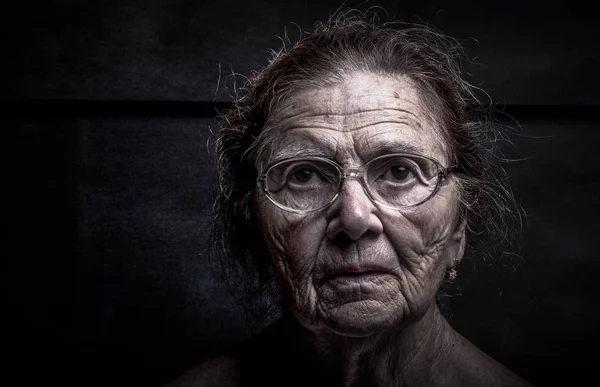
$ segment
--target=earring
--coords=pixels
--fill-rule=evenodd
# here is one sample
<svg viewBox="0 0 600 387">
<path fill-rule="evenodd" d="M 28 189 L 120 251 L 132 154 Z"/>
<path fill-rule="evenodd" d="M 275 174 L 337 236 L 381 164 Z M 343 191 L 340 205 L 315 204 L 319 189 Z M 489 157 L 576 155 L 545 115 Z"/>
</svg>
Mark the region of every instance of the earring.
<svg viewBox="0 0 600 387">
<path fill-rule="evenodd" d="M 454 281 L 455 280 L 457 276 L 457 272 L 455 268 L 458 263 L 458 260 L 455 259 L 454 266 L 450 269 L 447 270 L 446 273 L 450 281 Z"/>
<path fill-rule="evenodd" d="M 452 269 L 447 270 L 447 274 L 448 278 L 450 281 L 454 281 L 455 280 L 457 276 L 457 272 L 456 269 L 452 268 Z"/>
</svg>

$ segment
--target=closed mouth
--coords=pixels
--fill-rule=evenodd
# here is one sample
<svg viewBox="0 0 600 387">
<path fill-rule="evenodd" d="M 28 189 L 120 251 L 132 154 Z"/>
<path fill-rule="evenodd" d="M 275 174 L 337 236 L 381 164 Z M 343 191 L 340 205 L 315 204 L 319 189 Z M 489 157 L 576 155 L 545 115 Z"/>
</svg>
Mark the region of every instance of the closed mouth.
<svg viewBox="0 0 600 387">
<path fill-rule="evenodd" d="M 351 278 L 357 278 L 355 279 L 373 277 L 382 275 L 389 274 L 387 271 L 371 269 L 346 268 L 348 269 L 337 270 L 327 273 L 322 280 L 327 281 L 338 279 Z"/>
<path fill-rule="evenodd" d="M 377 273 L 382 273 L 378 271 L 368 270 L 369 271 L 353 272 L 341 272 L 335 275 L 334 276 L 334 277 L 343 276 L 357 277 L 359 276 Z"/>
</svg>

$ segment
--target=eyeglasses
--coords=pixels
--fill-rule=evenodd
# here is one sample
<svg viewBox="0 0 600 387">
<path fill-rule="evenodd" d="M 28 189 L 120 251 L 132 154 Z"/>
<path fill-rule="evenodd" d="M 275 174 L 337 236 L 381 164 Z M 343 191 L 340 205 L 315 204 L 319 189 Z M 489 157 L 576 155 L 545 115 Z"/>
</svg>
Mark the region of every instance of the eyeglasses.
<svg viewBox="0 0 600 387">
<path fill-rule="evenodd" d="M 374 202 L 386 208 L 395 209 L 418 206 L 433 197 L 455 167 L 445 168 L 438 161 L 424 156 L 408 154 L 389 154 L 373 158 L 359 168 L 345 169 L 332 160 L 321 157 L 301 157 L 282 160 L 268 166 L 262 174 L 258 176 L 257 183 L 270 201 L 283 210 L 303 214 L 321 209 L 333 203 L 340 193 L 344 180 L 348 178 L 359 179 L 367 196 Z"/>
</svg>

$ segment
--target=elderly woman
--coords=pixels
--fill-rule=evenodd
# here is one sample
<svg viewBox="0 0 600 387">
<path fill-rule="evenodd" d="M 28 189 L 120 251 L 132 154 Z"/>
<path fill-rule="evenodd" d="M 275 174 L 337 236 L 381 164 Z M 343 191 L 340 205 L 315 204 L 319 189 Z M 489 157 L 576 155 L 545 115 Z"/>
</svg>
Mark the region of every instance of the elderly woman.
<svg viewBox="0 0 600 387">
<path fill-rule="evenodd" d="M 317 25 L 315 31 L 290 48 L 281 52 L 259 73 L 250 80 L 228 114 L 218 140 L 221 189 L 216 205 L 215 245 L 238 260 L 238 268 L 255 268 L 256 277 L 247 277 L 256 287 L 274 277 L 282 306 L 282 318 L 234 350 L 198 366 L 174 382 L 174 386 L 522 386 L 528 383 L 475 347 L 451 327 L 436 304 L 436 295 L 444 281 L 453 281 L 469 236 L 490 228 L 489 221 L 502 215 L 511 199 L 491 173 L 492 152 L 485 140 L 487 127 L 471 107 L 477 103 L 472 87 L 462 79 L 456 60 L 460 58 L 456 43 L 427 28 L 412 26 L 399 29 L 345 17 Z"/>
</svg>

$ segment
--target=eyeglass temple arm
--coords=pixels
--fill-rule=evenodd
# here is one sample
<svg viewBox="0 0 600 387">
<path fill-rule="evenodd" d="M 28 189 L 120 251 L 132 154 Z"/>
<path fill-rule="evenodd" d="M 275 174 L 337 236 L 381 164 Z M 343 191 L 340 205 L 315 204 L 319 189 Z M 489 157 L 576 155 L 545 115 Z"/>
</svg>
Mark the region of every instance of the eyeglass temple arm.
<svg viewBox="0 0 600 387">
<path fill-rule="evenodd" d="M 440 173 L 440 177 L 444 178 L 444 179 L 448 177 L 449 175 L 457 170 L 459 166 L 458 164 L 455 164 L 451 166 L 442 170 Z"/>
</svg>

